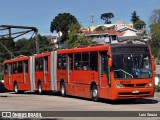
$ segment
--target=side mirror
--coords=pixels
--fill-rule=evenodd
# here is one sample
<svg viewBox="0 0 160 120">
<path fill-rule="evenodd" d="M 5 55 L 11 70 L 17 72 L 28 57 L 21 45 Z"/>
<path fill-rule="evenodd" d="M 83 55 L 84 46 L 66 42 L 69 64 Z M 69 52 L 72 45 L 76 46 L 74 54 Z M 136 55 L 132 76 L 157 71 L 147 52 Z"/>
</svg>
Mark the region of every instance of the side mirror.
<svg viewBox="0 0 160 120">
<path fill-rule="evenodd" d="M 109 56 L 108 61 L 108 66 L 111 67 L 112 67 L 112 60 Z"/>
</svg>

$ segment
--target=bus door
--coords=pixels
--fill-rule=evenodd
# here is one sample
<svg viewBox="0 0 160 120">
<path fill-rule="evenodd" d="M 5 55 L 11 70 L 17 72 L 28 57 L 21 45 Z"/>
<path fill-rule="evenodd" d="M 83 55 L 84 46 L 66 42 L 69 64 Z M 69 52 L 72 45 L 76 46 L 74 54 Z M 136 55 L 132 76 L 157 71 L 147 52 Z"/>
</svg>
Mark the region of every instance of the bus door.
<svg viewBox="0 0 160 120">
<path fill-rule="evenodd" d="M 23 67 L 23 63 L 24 62 L 20 61 L 18 63 L 18 68 L 17 72 L 14 71 L 16 75 L 16 80 L 19 82 L 23 82 L 22 83 L 24 82 L 24 78 Z M 16 74 L 16 73 L 17 73 L 18 74 Z"/>
<path fill-rule="evenodd" d="M 23 79 L 24 83 L 30 83 L 29 79 L 28 66 L 28 60 L 27 60 L 23 62 L 23 75 L 24 73 L 23 77 L 24 81 Z"/>
<path fill-rule="evenodd" d="M 10 78 L 11 73 L 10 73 L 9 69 L 10 71 L 9 66 L 9 64 L 5 64 L 4 67 L 4 80 L 5 84 L 9 84 Z"/>
<path fill-rule="evenodd" d="M 9 78 L 9 65 L 8 64 L 4 64 L 4 83 L 7 84 L 8 84 Z"/>
<path fill-rule="evenodd" d="M 44 72 L 44 82 L 49 82 L 50 78 L 50 75 L 48 69 L 48 56 L 47 56 L 45 57 L 44 58 L 44 70 L 43 68 Z"/>
<path fill-rule="evenodd" d="M 11 77 L 12 71 L 12 64 L 11 62 L 8 66 L 8 84 L 12 84 L 11 83 L 12 75 Z"/>
<path fill-rule="evenodd" d="M 99 63 L 100 67 L 100 88 L 108 88 L 108 74 L 109 76 L 108 71 L 107 57 L 107 51 L 102 51 L 104 52 L 100 52 L 100 61 L 99 59 L 100 65 Z"/>
<path fill-rule="evenodd" d="M 69 54 L 68 57 L 68 69 L 67 67 L 68 71 L 67 73 L 68 75 L 68 84 L 73 84 L 74 83 L 74 79 L 73 68 L 73 54 Z"/>
<path fill-rule="evenodd" d="M 43 82 L 44 81 L 44 77 L 43 64 L 43 58 L 36 58 L 35 61 L 35 79 L 37 83 L 39 79 L 41 81 Z"/>
<path fill-rule="evenodd" d="M 67 83 L 68 81 L 67 90 L 67 94 L 72 95 L 74 95 L 74 79 L 73 66 L 73 54 L 69 54 L 68 57 L 68 62 L 67 66 L 68 64 L 67 71 Z"/>
</svg>

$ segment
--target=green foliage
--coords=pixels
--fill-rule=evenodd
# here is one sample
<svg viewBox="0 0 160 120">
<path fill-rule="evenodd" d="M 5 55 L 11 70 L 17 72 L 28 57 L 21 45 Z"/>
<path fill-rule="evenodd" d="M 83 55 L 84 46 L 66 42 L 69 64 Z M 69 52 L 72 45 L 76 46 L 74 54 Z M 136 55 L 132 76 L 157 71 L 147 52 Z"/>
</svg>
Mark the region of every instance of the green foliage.
<svg viewBox="0 0 160 120">
<path fill-rule="evenodd" d="M 22 55 L 30 55 L 30 51 L 28 50 L 33 50 L 27 46 L 30 46 L 28 44 L 29 40 L 25 38 L 21 38 L 23 39 L 20 39 L 16 41 L 15 42 L 15 49 L 14 54 L 15 56 Z"/>
<path fill-rule="evenodd" d="M 74 16 L 69 13 L 59 13 L 58 16 L 55 17 L 51 23 L 50 28 L 50 30 L 53 34 L 54 31 L 58 32 L 62 32 L 62 34 L 61 41 L 64 42 L 67 38 L 68 40 L 68 31 L 71 24 L 79 24 L 76 18 L 74 17 L 76 16 Z"/>
<path fill-rule="evenodd" d="M 155 92 L 160 92 L 160 82 L 157 83 L 159 84 L 155 86 Z"/>
<path fill-rule="evenodd" d="M 139 17 L 139 15 L 138 17 L 136 11 L 132 11 L 134 12 L 131 14 L 131 20 L 134 25 L 136 22 L 136 21 L 140 20 Z"/>
<path fill-rule="evenodd" d="M 157 64 L 160 65 L 160 50 L 156 50 L 158 51 L 157 56 Z"/>
<path fill-rule="evenodd" d="M 141 20 L 137 20 L 134 24 L 134 28 L 138 30 L 140 30 L 144 28 L 146 24 L 145 22 Z"/>
<path fill-rule="evenodd" d="M 5 79 L 3 77 L 3 73 L 0 73 L 0 80 L 1 80 Z"/>
<path fill-rule="evenodd" d="M 104 23 L 107 24 L 111 24 L 111 23 L 110 19 L 113 18 L 114 18 L 114 17 L 113 13 L 109 12 L 111 13 L 107 13 L 101 14 L 101 19 L 105 21 Z"/>
<path fill-rule="evenodd" d="M 11 39 L 9 39 L 3 38 L 3 42 L 1 39 L 1 42 L 16 56 L 22 55 L 26 55 L 26 56 L 35 54 L 35 38 L 29 39 L 23 38 L 16 41 L 14 41 Z M 50 41 L 50 39 L 49 41 L 46 37 L 39 35 L 38 34 L 39 49 L 40 53 L 43 53 L 48 51 L 52 51 L 53 49 L 52 50 L 52 45 Z M 1 64 L 4 60 L 8 59 L 11 59 L 11 55 L 6 51 L 2 45 L 0 45 L 1 53 L 0 51 L 1 58 L 0 56 L 0 60 Z"/>
<path fill-rule="evenodd" d="M 149 18 L 149 23 L 150 25 L 148 26 L 153 27 L 151 26 L 157 23 L 160 23 L 160 9 L 154 9 L 152 12 L 151 16 Z"/>
<path fill-rule="evenodd" d="M 133 44 L 132 40 L 129 40 L 125 43 L 129 44 Z"/>
<path fill-rule="evenodd" d="M 65 41 L 65 44 L 69 45 L 71 48 L 78 47 L 82 45 L 89 45 L 94 43 L 96 42 L 94 42 L 90 39 L 87 38 L 83 35 L 81 33 L 79 24 L 71 24 L 71 26 L 69 28 L 69 35 L 68 33 L 69 38 Z"/>
<path fill-rule="evenodd" d="M 159 62 L 160 58 L 160 23 L 158 23 L 154 25 L 151 27 L 151 36 L 152 38 L 149 42 L 149 43 L 151 46 L 152 52 L 154 57 L 158 59 Z"/>
<path fill-rule="evenodd" d="M 93 31 L 97 31 L 108 30 L 112 28 L 108 28 L 104 26 L 99 26 Z"/>
<path fill-rule="evenodd" d="M 15 49 L 15 43 L 11 37 L 11 39 L 7 38 L 0 38 L 0 42 L 10 51 L 13 52 Z M 1 49 L 0 54 L 1 57 L 0 58 L 0 63 L 2 63 L 4 59 L 8 59 L 12 57 L 11 56 L 5 48 L 0 44 L 0 51 Z"/>
<path fill-rule="evenodd" d="M 52 45 L 50 41 L 51 40 L 49 40 L 44 36 L 39 35 L 38 37 L 39 43 L 39 52 L 42 53 L 46 52 L 51 51 L 53 50 Z"/>
</svg>

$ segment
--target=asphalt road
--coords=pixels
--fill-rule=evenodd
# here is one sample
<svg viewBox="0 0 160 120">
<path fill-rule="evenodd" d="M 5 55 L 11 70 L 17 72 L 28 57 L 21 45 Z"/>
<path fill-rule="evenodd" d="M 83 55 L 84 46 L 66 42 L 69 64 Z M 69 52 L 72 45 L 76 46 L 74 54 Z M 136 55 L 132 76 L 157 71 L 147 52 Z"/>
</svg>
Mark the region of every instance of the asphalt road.
<svg viewBox="0 0 160 120">
<path fill-rule="evenodd" d="M 53 93 L 41 95 L 36 95 L 38 94 L 28 92 L 23 94 L 15 94 L 11 92 L 9 93 L 0 93 L 0 111 L 160 111 L 160 93 L 156 93 L 154 98 L 140 99 L 135 100 L 137 101 L 128 101 L 124 100 L 118 101 L 111 101 L 103 99 L 102 100 L 101 98 L 99 102 L 94 102 L 88 99 L 79 98 L 70 96 L 64 97 L 62 97 L 58 94 Z M 80 117 L 72 118 L 74 117 L 66 118 L 61 117 L 59 118 L 54 118 L 57 119 L 68 119 L 66 120 L 73 119 L 71 120 L 78 119 L 85 119 Z M 92 118 L 88 117 L 90 118 L 84 118 L 88 120 L 97 119 L 107 119 L 103 117 L 99 118 Z M 132 120 L 138 120 L 134 117 L 130 117 L 129 119 Z M 160 120 L 160 118 L 154 117 L 153 119 L 157 120 L 159 119 Z M 119 118 L 113 118 L 109 117 L 109 119 L 113 119 L 113 120 L 117 119 Z M 149 116 L 148 118 L 144 118 L 147 120 L 150 120 Z M 124 118 L 122 120 L 126 120 L 129 118 Z"/>
</svg>

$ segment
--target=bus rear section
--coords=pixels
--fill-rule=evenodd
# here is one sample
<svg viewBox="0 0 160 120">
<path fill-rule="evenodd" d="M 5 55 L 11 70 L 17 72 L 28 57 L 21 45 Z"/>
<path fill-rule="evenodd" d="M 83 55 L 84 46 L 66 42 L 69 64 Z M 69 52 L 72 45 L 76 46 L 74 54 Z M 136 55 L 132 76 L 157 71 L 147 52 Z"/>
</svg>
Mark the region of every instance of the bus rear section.
<svg viewBox="0 0 160 120">
<path fill-rule="evenodd" d="M 154 81 L 154 61 L 152 58 L 151 52 L 147 44 L 138 44 L 140 45 L 132 44 L 122 44 L 120 45 L 111 45 L 112 61 L 111 77 L 112 85 L 111 83 L 112 89 L 112 93 L 111 99 L 119 99 L 136 98 L 153 97 L 154 95 L 154 90 L 155 86 Z"/>
<path fill-rule="evenodd" d="M 4 63 L 4 84 L 5 88 L 7 88 L 9 90 L 13 90 L 17 93 L 21 91 L 30 90 L 30 78 L 29 67 L 29 63 L 30 57 L 26 56 L 22 57 L 21 57 L 9 60 L 5 60 Z"/>
<path fill-rule="evenodd" d="M 15 91 L 15 93 L 17 93 L 23 91 L 38 91 L 39 94 L 42 94 L 44 90 L 45 91 L 55 91 L 57 90 L 56 71 L 56 51 L 52 51 L 54 52 L 49 52 L 40 54 L 36 54 L 32 56 L 27 56 L 16 58 L 9 60 L 5 60 L 4 63 L 4 81 L 5 86 L 8 90 Z"/>
</svg>

